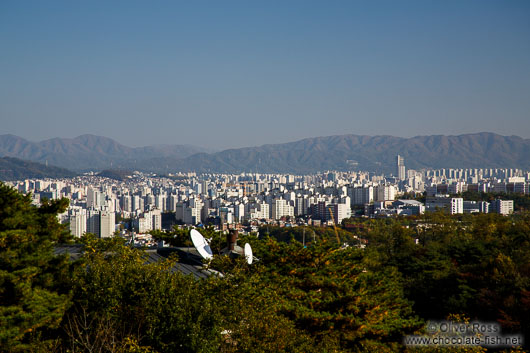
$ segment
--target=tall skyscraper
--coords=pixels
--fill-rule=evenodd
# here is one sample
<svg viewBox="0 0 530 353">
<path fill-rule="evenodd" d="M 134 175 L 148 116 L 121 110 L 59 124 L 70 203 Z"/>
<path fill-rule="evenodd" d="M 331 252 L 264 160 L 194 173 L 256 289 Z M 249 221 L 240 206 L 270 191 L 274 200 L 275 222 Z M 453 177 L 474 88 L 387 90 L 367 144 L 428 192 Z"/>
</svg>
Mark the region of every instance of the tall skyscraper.
<svg viewBox="0 0 530 353">
<path fill-rule="evenodd" d="M 399 180 L 404 180 L 406 177 L 406 173 L 404 161 L 404 158 L 399 155 L 397 155 L 396 160 L 396 176 L 397 176 Z"/>
</svg>

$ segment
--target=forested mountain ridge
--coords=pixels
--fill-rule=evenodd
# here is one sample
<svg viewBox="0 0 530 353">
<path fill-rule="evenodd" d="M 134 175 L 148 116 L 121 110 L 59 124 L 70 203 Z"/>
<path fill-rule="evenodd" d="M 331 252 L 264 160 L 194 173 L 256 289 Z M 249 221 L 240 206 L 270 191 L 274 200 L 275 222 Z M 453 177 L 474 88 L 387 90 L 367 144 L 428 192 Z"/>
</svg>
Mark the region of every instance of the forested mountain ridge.
<svg viewBox="0 0 530 353">
<path fill-rule="evenodd" d="M 133 148 L 122 145 L 111 139 L 92 135 L 83 135 L 73 139 L 54 139 L 33 143 L 13 135 L 0 135 L 0 155 L 26 159 L 43 163 L 47 160 L 50 164 L 77 170 L 123 169 L 157 172 L 187 171 L 229 173 L 250 172 L 265 172 L 301 174 L 329 170 L 363 170 L 390 173 L 395 172 L 395 157 L 398 153 L 405 158 L 406 167 L 410 169 L 433 168 L 530 168 L 530 140 L 515 136 L 506 136 L 486 132 L 453 136 L 435 135 L 406 138 L 384 135 L 380 136 L 344 135 L 308 138 L 293 142 L 223 150 L 208 154 L 206 149 L 184 145 L 150 146 Z"/>
<path fill-rule="evenodd" d="M 110 138 L 88 134 L 82 135 L 72 139 L 68 138 L 55 138 L 37 142 L 32 142 L 17 136 L 8 134 L 0 136 L 0 156 L 14 157 L 43 163 L 47 162 L 57 166 L 77 170 L 97 170 L 113 168 L 130 168 L 141 167 L 141 161 L 168 156 L 179 158 L 183 158 L 199 152 L 210 151 L 204 148 L 187 145 L 161 145 L 138 147 L 129 147 L 121 144 Z"/>
<path fill-rule="evenodd" d="M 479 133 L 454 136 L 433 135 L 404 138 L 389 136 L 371 136 L 345 135 L 310 138 L 288 143 L 226 150 L 211 154 L 202 153 L 178 160 L 167 158 L 158 160 L 161 164 L 172 165 L 180 171 L 192 170 L 202 172 L 210 171 L 223 172 L 277 172 L 301 174 L 329 170 L 364 170 L 391 173 L 395 171 L 395 158 L 398 153 L 404 157 L 406 166 L 411 169 L 432 168 L 493 168 L 497 167 L 518 168 L 530 168 L 530 140 L 515 136 L 503 136 L 491 133 Z"/>
<path fill-rule="evenodd" d="M 30 178 L 68 178 L 76 176 L 76 173 L 66 169 L 34 162 L 22 160 L 17 158 L 4 157 L 0 157 L 0 180 L 22 180 Z"/>
</svg>

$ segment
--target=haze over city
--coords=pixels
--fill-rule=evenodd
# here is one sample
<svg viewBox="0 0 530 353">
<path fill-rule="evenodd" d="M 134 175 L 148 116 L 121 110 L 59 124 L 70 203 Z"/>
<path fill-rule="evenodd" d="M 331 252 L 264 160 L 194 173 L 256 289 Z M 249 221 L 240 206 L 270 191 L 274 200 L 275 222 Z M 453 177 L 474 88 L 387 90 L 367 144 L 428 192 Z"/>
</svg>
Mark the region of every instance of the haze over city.
<svg viewBox="0 0 530 353">
<path fill-rule="evenodd" d="M 530 107 L 530 3 L 526 1 L 482 1 L 384 1 L 368 2 L 334 1 L 244 2 L 101 2 L 79 3 L 63 1 L 47 2 L 4 1 L 0 6 L 0 113 L 3 133 L 11 133 L 35 141 L 56 137 L 73 137 L 87 133 L 108 136 L 129 146 L 160 144 L 190 144 L 217 149 L 293 141 L 307 137 L 343 134 L 390 135 L 409 137 L 417 135 L 457 134 L 487 131 L 530 138 L 528 115 Z"/>
</svg>

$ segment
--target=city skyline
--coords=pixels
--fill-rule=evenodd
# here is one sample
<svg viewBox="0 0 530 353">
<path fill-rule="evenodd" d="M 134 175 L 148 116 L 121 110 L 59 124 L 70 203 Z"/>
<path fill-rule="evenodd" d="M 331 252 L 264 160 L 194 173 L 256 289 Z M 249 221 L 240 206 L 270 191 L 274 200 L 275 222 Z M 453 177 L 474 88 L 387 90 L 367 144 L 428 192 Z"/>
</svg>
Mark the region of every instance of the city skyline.
<svg viewBox="0 0 530 353">
<path fill-rule="evenodd" d="M 0 113 L 3 123 L 2 133 L 11 133 L 35 142 L 56 137 L 73 137 L 87 133 L 108 136 L 128 146 L 141 146 L 157 144 L 192 144 L 220 150 L 230 148 L 296 141 L 307 137 L 352 134 L 408 137 L 433 134 L 456 135 L 486 131 L 529 138 L 528 113 L 530 109 L 530 50 L 529 3 L 525 1 L 407 2 L 300 2 L 256 4 L 236 1 L 219 4 L 208 2 L 200 4 L 157 2 L 148 5 L 140 2 L 75 4 L 59 1 L 54 3 L 8 2 L 0 6 L 0 43 L 3 53 L 0 63 Z"/>
<path fill-rule="evenodd" d="M 167 229 L 180 222 L 188 226 L 210 224 L 221 230 L 227 230 L 226 226 L 242 230 L 250 225 L 292 223 L 296 225 L 329 225 L 328 220 L 338 225 L 345 219 L 362 216 L 374 218 L 417 215 L 442 209 L 451 214 L 495 212 L 506 215 L 514 213 L 514 201 L 497 199 L 491 202 L 471 200 L 464 200 L 465 196 L 488 192 L 503 196 L 528 195 L 530 176 L 529 170 L 509 169 L 473 169 L 407 170 L 406 176 L 376 174 L 365 171 L 331 171 L 308 175 L 299 175 L 276 173 L 210 174 L 182 173 L 176 179 L 166 176 L 148 175 L 138 172 L 128 178 L 117 179 L 89 174 L 66 178 L 32 178 L 9 182 L 10 186 L 25 194 L 30 193 L 33 204 L 39 204 L 42 198 L 57 199 L 65 197 L 71 200 L 69 210 L 59 216 L 63 223 L 69 223 L 72 234 L 78 238 L 88 231 L 100 238 L 111 237 L 117 228 L 116 215 L 133 222 L 127 228 L 135 228 L 138 233 L 147 233 L 151 230 Z M 396 155 L 397 166 L 405 166 L 401 156 Z M 122 237 L 131 231 L 120 228 Z"/>
</svg>

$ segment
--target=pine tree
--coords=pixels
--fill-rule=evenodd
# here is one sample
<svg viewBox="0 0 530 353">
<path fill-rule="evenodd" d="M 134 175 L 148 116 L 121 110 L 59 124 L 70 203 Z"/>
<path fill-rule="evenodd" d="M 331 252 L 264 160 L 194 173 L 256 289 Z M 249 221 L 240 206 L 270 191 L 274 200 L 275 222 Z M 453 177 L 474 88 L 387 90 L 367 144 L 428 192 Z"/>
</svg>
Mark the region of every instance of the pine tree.
<svg viewBox="0 0 530 353">
<path fill-rule="evenodd" d="M 64 211 L 69 203 L 66 199 L 51 201 L 44 200 L 40 207 L 32 205 L 30 196 L 21 194 L 4 184 L 0 184 L 0 348 L 4 351 L 29 351 L 44 347 L 51 331 L 57 328 L 69 303 L 68 287 L 63 282 L 69 269 L 68 259 L 63 256 L 54 256 L 54 244 L 69 240 L 69 232 L 58 222 L 57 214 Z"/>
</svg>

